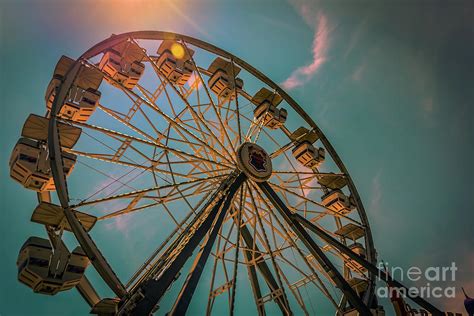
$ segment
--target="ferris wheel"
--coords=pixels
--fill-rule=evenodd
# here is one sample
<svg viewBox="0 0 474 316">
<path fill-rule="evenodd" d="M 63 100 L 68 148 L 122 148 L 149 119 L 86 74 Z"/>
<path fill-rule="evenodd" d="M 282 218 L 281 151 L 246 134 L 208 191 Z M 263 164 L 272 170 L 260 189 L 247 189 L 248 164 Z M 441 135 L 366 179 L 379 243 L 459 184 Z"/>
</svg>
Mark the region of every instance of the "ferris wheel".
<svg viewBox="0 0 474 316">
<path fill-rule="evenodd" d="M 17 263 L 19 280 L 37 292 L 51 295 L 76 287 L 96 314 L 145 315 L 152 313 L 186 314 L 197 289 L 205 289 L 205 298 L 199 302 L 200 314 L 226 311 L 231 315 L 242 305 L 252 303 L 255 314 L 264 315 L 270 311 L 278 311 L 285 315 L 298 314 L 312 315 L 333 309 L 338 315 L 384 315 L 374 296 L 376 254 L 366 213 L 350 175 L 333 147 L 309 115 L 281 88 L 262 73 L 234 55 L 198 39 L 167 32 L 145 31 L 114 35 L 91 48 L 76 60 L 64 56 L 58 61 L 45 95 L 47 114 L 43 116 L 32 114 L 27 118 L 10 160 L 11 177 L 27 188 L 37 192 L 39 202 L 30 220 L 46 226 L 48 238 L 30 237 L 21 248 Z M 143 241 L 154 248 L 136 269 L 127 279 L 119 278 L 113 267 L 118 264 L 104 255 L 110 252 L 92 236 L 111 221 L 134 216 L 153 216 L 157 233 Z M 116 297 L 101 298 L 85 272 L 90 263 Z M 73 233 L 80 245 L 70 252 L 62 239 L 68 233 Z"/>
</svg>

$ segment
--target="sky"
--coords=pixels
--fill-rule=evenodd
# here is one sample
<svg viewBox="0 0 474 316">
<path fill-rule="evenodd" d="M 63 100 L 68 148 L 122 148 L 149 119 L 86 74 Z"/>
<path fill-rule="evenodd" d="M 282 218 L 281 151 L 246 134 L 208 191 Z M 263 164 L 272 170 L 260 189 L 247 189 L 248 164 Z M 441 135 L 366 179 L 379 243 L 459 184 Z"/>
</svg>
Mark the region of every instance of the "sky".
<svg viewBox="0 0 474 316">
<path fill-rule="evenodd" d="M 209 42 L 230 52 L 248 62 L 285 88 L 322 129 L 346 165 L 358 189 L 366 209 L 379 259 L 405 269 L 415 265 L 422 268 L 448 266 L 454 261 L 458 267 L 456 281 L 447 284 L 457 286 L 456 299 L 432 299 L 433 304 L 450 311 L 463 311 L 461 285 L 474 297 L 474 236 L 472 208 L 474 201 L 473 169 L 471 163 L 474 159 L 474 88 L 474 4 L 469 1 L 434 2 L 420 1 L 242 1 L 139 1 L 61 1 L 57 0 L 19 1 L 2 0 L 0 4 L 0 32 L 1 164 L 1 262 L 0 315 L 51 315 L 73 310 L 72 315 L 85 315 L 90 311 L 77 292 L 71 291 L 52 297 L 37 295 L 16 280 L 16 258 L 20 247 L 29 235 L 42 235 L 42 228 L 28 221 L 37 202 L 35 194 L 27 191 L 9 178 L 8 161 L 10 153 L 20 134 L 22 124 L 29 113 L 44 114 L 44 92 L 58 58 L 64 54 L 75 57 L 96 43 L 114 34 L 138 30 L 163 30 L 186 34 Z"/>
</svg>

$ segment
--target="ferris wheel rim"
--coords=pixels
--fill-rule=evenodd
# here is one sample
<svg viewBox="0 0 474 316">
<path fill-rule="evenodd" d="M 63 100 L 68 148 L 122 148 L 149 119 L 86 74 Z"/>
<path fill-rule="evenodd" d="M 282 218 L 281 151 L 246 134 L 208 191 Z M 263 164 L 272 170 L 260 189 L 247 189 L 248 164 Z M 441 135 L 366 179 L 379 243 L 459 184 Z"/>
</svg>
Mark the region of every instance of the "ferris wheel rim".
<svg viewBox="0 0 474 316">
<path fill-rule="evenodd" d="M 366 213 L 357 190 L 345 166 L 335 150 L 314 121 L 301 107 L 298 103 L 274 82 L 258 70 L 241 59 L 226 51 L 204 41 L 189 36 L 176 33 L 159 31 L 139 31 L 137 32 L 131 32 L 115 35 L 96 44 L 80 56 L 65 76 L 65 80 L 61 84 L 53 102 L 49 127 L 48 144 L 51 155 L 51 167 L 58 197 L 62 206 L 65 210 L 66 217 L 72 229 L 74 234 L 79 241 L 81 245 L 80 238 L 81 233 L 72 216 L 66 178 L 62 169 L 62 159 L 55 159 L 55 157 L 61 157 L 61 147 L 59 143 L 59 135 L 57 131 L 57 115 L 60 109 L 65 97 L 65 93 L 70 88 L 70 83 L 82 60 L 91 58 L 103 52 L 106 48 L 118 43 L 125 41 L 130 38 L 148 40 L 182 40 L 182 41 L 206 50 L 220 56 L 226 57 L 275 90 L 313 129 L 317 133 L 326 149 L 330 154 L 337 166 L 342 172 L 347 179 L 349 189 L 354 196 L 360 218 L 365 229 L 365 234 L 367 249 L 367 256 L 370 262 L 375 262 L 376 255 L 369 223 Z M 371 290 L 373 290 L 374 282 L 373 276 L 369 274 L 371 282 Z M 119 287 L 117 295 L 125 295 L 123 291 Z"/>
</svg>

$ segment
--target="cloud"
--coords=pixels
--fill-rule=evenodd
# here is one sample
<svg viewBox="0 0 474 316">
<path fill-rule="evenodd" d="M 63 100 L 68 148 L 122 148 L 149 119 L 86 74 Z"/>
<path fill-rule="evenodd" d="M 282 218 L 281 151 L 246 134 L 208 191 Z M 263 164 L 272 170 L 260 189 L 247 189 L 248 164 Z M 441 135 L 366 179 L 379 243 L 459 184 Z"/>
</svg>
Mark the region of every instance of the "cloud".
<svg viewBox="0 0 474 316">
<path fill-rule="evenodd" d="M 380 169 L 375 176 L 372 181 L 372 190 L 371 195 L 372 197 L 370 201 L 370 209 L 374 212 L 378 214 L 381 208 L 382 191 L 380 181 L 381 173 Z"/>
<path fill-rule="evenodd" d="M 432 97 L 428 97 L 428 98 L 423 99 L 422 103 L 422 107 L 424 111 L 424 112 L 429 113 L 433 112 L 433 99 Z"/>
<path fill-rule="evenodd" d="M 367 62 L 366 64 L 365 62 L 363 63 L 357 67 L 355 69 L 351 76 L 351 79 L 354 81 L 358 82 L 362 80 L 363 75 L 366 70 L 367 66 Z"/>
<path fill-rule="evenodd" d="M 109 220 L 109 222 L 105 224 L 106 229 L 111 230 L 117 230 L 122 232 L 123 233 L 123 237 L 127 240 L 129 239 L 130 235 L 129 235 L 132 224 L 134 224 L 133 217 L 132 219 L 132 214 L 128 214 L 116 217 L 115 217 Z M 126 205 L 123 206 L 126 207 Z"/>
<path fill-rule="evenodd" d="M 355 30 L 351 34 L 349 42 L 343 56 L 344 56 L 344 59 L 348 59 L 347 58 L 357 46 L 360 42 L 361 38 L 364 36 L 367 31 L 369 27 L 369 20 L 370 19 L 366 18 L 361 22 L 360 22 Z"/>
<path fill-rule="evenodd" d="M 316 15 L 316 18 L 313 18 L 313 13 L 307 5 L 301 4 L 299 8 L 300 13 L 307 23 L 314 23 L 315 29 L 312 46 L 313 59 L 311 63 L 300 67 L 293 71 L 292 73 L 281 85 L 286 89 L 292 89 L 303 85 L 311 79 L 327 59 L 326 55 L 328 47 L 328 40 L 329 30 L 327 18 L 324 14 L 320 13 Z"/>
</svg>

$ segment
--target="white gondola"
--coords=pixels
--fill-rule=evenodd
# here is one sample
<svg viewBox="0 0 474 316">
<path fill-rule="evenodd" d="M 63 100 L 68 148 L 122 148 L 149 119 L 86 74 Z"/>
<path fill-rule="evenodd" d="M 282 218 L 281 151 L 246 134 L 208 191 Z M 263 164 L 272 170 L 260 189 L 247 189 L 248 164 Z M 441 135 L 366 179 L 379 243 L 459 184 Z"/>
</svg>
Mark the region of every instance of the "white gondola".
<svg viewBox="0 0 474 316">
<path fill-rule="evenodd" d="M 133 89 L 139 81 L 145 70 L 145 66 L 142 61 L 145 57 L 144 51 L 136 44 L 132 42 L 126 41 L 115 46 L 107 50 L 102 57 L 98 67 L 107 74 L 106 80 L 114 85 L 118 84 L 123 86 L 128 89 Z"/>
<path fill-rule="evenodd" d="M 96 69 L 82 64 L 75 80 L 66 97 L 65 101 L 60 110 L 59 116 L 79 122 L 86 122 L 95 110 L 99 101 L 101 94 L 98 90 L 103 78 L 102 73 Z M 59 86 L 64 79 L 67 72 L 75 61 L 68 57 L 62 55 L 56 66 L 53 77 L 48 86 L 45 97 L 47 110 L 51 111 L 52 105 Z"/>
<path fill-rule="evenodd" d="M 323 174 L 319 177 L 318 182 L 318 183 L 327 188 L 332 190 L 341 189 L 347 185 L 347 178 L 343 175 L 337 174 L 330 172 L 332 173 Z"/>
<path fill-rule="evenodd" d="M 191 58 L 194 53 L 194 51 L 190 49 L 185 49 L 181 44 L 171 40 L 164 40 L 161 44 L 157 52 L 159 56 L 156 64 L 166 78 L 177 85 L 182 86 L 189 80 L 193 70 L 193 65 Z"/>
<path fill-rule="evenodd" d="M 368 288 L 369 282 L 368 284 L 368 280 L 355 277 L 348 279 L 347 281 L 348 283 L 352 288 L 358 295 L 360 297 L 362 297 L 364 293 Z"/>
<path fill-rule="evenodd" d="M 231 100 L 235 98 L 234 87 L 236 91 L 243 89 L 243 80 L 237 77 L 241 69 L 234 65 L 233 68 L 231 63 L 225 60 L 218 56 L 212 63 L 207 70 L 211 73 L 211 75 L 208 81 L 208 84 L 211 90 L 217 95 L 219 99 L 229 99 Z M 235 80 L 232 79 L 232 75 L 234 76 Z"/>
<path fill-rule="evenodd" d="M 358 272 L 363 273 L 367 271 L 366 268 L 356 261 L 351 259 L 346 255 L 343 255 L 343 256 L 345 260 L 345 265 L 350 269 Z M 366 259 L 366 251 L 363 245 L 359 243 L 355 243 L 349 246 L 349 247 L 353 252 L 361 257 L 361 258 Z"/>
<path fill-rule="evenodd" d="M 89 263 L 89 260 L 80 247 L 76 247 L 72 253 L 62 256 L 67 261 L 53 267 L 50 266 L 53 254 L 53 250 L 49 240 L 37 237 L 30 237 L 24 244 L 21 249 L 17 260 L 18 276 L 19 281 L 32 288 L 34 292 L 51 295 L 73 288 L 80 282 Z"/>
<path fill-rule="evenodd" d="M 32 215 L 31 220 L 33 222 L 52 227 L 58 229 L 62 228 L 67 231 L 72 231 L 72 230 L 68 222 L 65 218 L 64 210 L 61 206 L 46 202 L 41 202 L 35 209 Z M 90 231 L 93 227 L 97 221 L 97 217 L 81 212 L 75 210 L 71 210 L 82 225 L 85 231 Z"/>
<path fill-rule="evenodd" d="M 267 127 L 273 129 L 277 129 L 283 126 L 286 121 L 287 117 L 287 110 L 282 108 L 277 108 L 278 105 L 282 100 L 281 96 L 278 95 L 265 88 L 261 88 L 255 95 L 252 99 L 252 101 L 256 106 L 254 113 L 254 118 L 257 120 L 262 120 L 262 124 Z"/>
<path fill-rule="evenodd" d="M 39 192 L 55 190 L 54 182 L 50 168 L 50 164 L 47 145 L 49 119 L 31 113 L 23 125 L 21 137 L 14 148 L 10 158 L 10 176 L 25 187 Z M 81 134 L 81 129 L 73 126 L 62 123 L 57 123 L 61 147 L 72 148 L 77 142 Z M 75 164 L 76 156 L 69 153 L 63 152 L 63 156 L 64 170 L 66 175 L 70 174 Z"/>
<path fill-rule="evenodd" d="M 49 118 L 44 117 L 33 114 L 30 114 L 24 124 L 22 129 L 21 136 L 43 142 L 47 142 L 48 136 L 48 132 Z M 81 128 L 67 124 L 59 122 L 57 124 L 61 146 L 67 148 L 72 148 L 78 141 L 82 131 Z"/>
<path fill-rule="evenodd" d="M 338 214 L 345 215 L 351 212 L 355 208 L 349 197 L 344 194 L 341 190 L 333 190 L 326 194 L 322 198 L 322 204 L 326 207 L 338 213 Z"/>
<path fill-rule="evenodd" d="M 292 151 L 293 155 L 297 161 L 307 168 L 313 168 L 317 167 L 324 161 L 325 157 L 325 152 L 324 148 L 318 148 L 314 146 L 308 141 L 304 141 L 296 145 Z"/>
<path fill-rule="evenodd" d="M 355 243 L 349 246 L 349 248 L 355 253 L 360 256 L 364 258 L 366 257 L 366 254 L 364 246 L 360 243 Z"/>
<path fill-rule="evenodd" d="M 347 239 L 353 240 L 354 242 L 359 239 L 365 236 L 365 229 L 360 226 L 356 225 L 352 223 L 348 223 L 340 228 L 334 232 L 337 235 Z"/>
<path fill-rule="evenodd" d="M 40 192 L 45 191 L 51 191 L 55 190 L 55 187 L 49 161 L 48 150 L 45 144 L 39 141 L 22 137 L 19 140 L 14 148 L 9 162 L 10 170 L 10 176 L 26 188 Z M 67 177 L 72 171 L 76 161 L 76 156 L 72 154 L 63 152 L 62 154 L 65 173 Z"/>
</svg>

